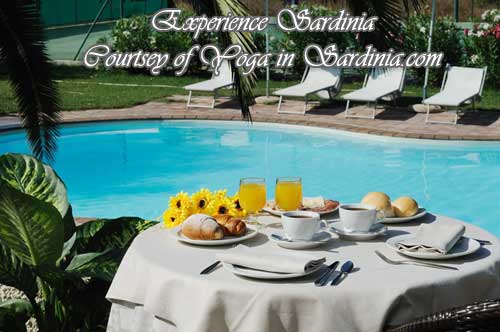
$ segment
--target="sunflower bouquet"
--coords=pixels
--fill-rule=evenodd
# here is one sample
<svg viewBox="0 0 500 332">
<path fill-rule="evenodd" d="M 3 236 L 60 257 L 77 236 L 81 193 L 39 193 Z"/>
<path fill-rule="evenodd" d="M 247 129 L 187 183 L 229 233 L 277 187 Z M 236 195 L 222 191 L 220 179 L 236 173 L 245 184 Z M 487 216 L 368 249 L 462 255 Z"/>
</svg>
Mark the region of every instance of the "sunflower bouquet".
<svg viewBox="0 0 500 332">
<path fill-rule="evenodd" d="M 242 217 L 246 216 L 246 211 L 240 207 L 238 193 L 233 196 L 228 196 L 226 189 L 213 191 L 203 188 L 191 195 L 182 191 L 170 197 L 168 207 L 163 214 L 163 222 L 168 229 L 182 224 L 184 220 L 193 214 L 201 213 L 213 216 L 221 214 L 226 214 L 235 217 Z"/>
</svg>

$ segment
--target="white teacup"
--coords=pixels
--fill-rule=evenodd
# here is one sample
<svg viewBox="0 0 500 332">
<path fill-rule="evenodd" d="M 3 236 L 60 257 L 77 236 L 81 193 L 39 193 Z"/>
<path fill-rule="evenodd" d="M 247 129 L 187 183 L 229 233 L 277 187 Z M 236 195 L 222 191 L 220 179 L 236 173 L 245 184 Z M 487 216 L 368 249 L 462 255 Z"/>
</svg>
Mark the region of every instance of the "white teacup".
<svg viewBox="0 0 500 332">
<path fill-rule="evenodd" d="M 290 211 L 282 213 L 281 217 L 283 228 L 288 238 L 292 240 L 298 240 L 307 241 L 312 240 L 313 236 L 322 228 L 322 222 L 318 213 L 307 211 Z"/>
<path fill-rule="evenodd" d="M 376 208 L 370 205 L 364 204 L 347 204 L 345 205 L 341 205 L 339 209 L 340 220 L 343 226 L 346 231 L 357 232 L 368 232 L 377 219 L 377 213 Z"/>
</svg>

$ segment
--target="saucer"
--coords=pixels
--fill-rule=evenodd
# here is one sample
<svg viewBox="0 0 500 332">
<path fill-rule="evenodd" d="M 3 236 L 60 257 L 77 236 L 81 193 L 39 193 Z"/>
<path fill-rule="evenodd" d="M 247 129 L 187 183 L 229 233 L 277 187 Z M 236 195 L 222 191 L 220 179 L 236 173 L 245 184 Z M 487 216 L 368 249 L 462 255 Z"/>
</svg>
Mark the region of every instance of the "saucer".
<svg viewBox="0 0 500 332">
<path fill-rule="evenodd" d="M 454 258 L 464 256 L 475 253 L 476 251 L 480 249 L 481 245 L 474 239 L 463 237 L 459 240 L 457 242 L 453 248 L 445 254 L 429 252 L 425 252 L 411 251 L 402 249 L 398 249 L 397 244 L 399 242 L 411 238 L 415 236 L 414 234 L 405 234 L 399 236 L 393 237 L 387 240 L 386 242 L 389 247 L 395 250 L 399 253 L 411 257 L 421 259 L 434 260 L 432 259 L 439 260 L 451 259 Z"/>
<path fill-rule="evenodd" d="M 272 280 L 288 279 L 302 277 L 309 275 L 316 272 L 325 267 L 325 265 L 321 264 L 314 268 L 309 271 L 300 273 L 280 273 L 258 270 L 251 269 L 227 263 L 223 263 L 223 267 L 236 275 L 257 279 Z"/>
<path fill-rule="evenodd" d="M 384 218 L 381 222 L 386 224 L 393 223 L 398 223 L 409 222 L 422 217 L 426 215 L 427 213 L 426 209 L 421 207 L 420 207 L 415 215 L 408 217 L 390 217 Z"/>
<path fill-rule="evenodd" d="M 338 234 L 340 238 L 348 240 L 357 241 L 365 241 L 373 239 L 383 234 L 387 231 L 387 227 L 385 225 L 378 223 L 374 224 L 368 232 L 351 231 L 345 230 L 341 222 L 338 222 L 331 225 L 331 229 L 334 233 Z"/>
<path fill-rule="evenodd" d="M 320 231 L 313 236 L 312 240 L 306 241 L 308 240 L 280 240 L 276 239 L 269 235 L 269 239 L 274 242 L 279 246 L 287 249 L 302 250 L 307 249 L 311 249 L 319 246 L 327 242 L 331 239 L 331 234 L 324 231 Z M 276 230 L 274 233 L 286 239 L 288 238 L 283 231 Z"/>
</svg>

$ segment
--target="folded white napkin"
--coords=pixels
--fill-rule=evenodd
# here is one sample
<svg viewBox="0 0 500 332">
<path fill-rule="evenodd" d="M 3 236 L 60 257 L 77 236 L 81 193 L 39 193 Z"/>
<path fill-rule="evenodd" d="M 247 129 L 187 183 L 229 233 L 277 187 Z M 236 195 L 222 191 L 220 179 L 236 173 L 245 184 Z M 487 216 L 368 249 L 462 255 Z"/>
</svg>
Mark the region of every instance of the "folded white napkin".
<svg viewBox="0 0 500 332">
<path fill-rule="evenodd" d="M 464 225 L 453 222 L 436 222 L 438 223 L 424 224 L 420 225 L 414 237 L 403 240 L 397 243 L 398 249 L 419 252 L 427 252 L 445 254 L 452 248 L 463 235 L 465 231 Z"/>
<path fill-rule="evenodd" d="M 256 248 L 250 248 L 244 245 L 238 245 L 238 246 L 216 255 L 217 259 L 223 262 L 248 268 L 270 272 L 283 273 L 303 273 L 313 270 L 326 261 L 324 257 L 319 259 L 314 256 L 309 254 L 292 252 L 288 253 L 269 253 L 269 251 Z"/>
</svg>

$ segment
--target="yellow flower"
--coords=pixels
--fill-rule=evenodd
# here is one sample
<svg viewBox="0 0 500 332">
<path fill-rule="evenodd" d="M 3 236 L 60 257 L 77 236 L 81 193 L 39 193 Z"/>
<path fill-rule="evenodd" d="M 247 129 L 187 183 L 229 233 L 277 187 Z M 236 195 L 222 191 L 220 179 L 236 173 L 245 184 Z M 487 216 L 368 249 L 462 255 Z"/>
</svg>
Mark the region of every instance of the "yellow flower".
<svg viewBox="0 0 500 332">
<path fill-rule="evenodd" d="M 202 188 L 191 196 L 191 201 L 193 213 L 206 213 L 208 209 L 209 204 L 212 199 L 212 194 L 208 189 L 204 188 Z"/>
<path fill-rule="evenodd" d="M 237 213 L 234 203 L 227 197 L 215 197 L 210 203 L 208 209 L 210 213 L 210 215 L 214 216 L 218 214 L 228 214 L 233 216 Z"/>
<path fill-rule="evenodd" d="M 188 213 L 191 209 L 192 207 L 190 198 L 188 194 L 182 191 L 176 195 L 172 197 L 170 197 L 169 202 L 169 209 L 173 209 L 175 211 L 183 211 L 184 213 Z"/>
<path fill-rule="evenodd" d="M 167 209 L 163 214 L 163 219 L 164 225 L 168 228 L 172 228 L 181 224 L 182 223 L 181 210 L 173 209 Z"/>
<path fill-rule="evenodd" d="M 213 193 L 213 197 L 216 199 L 220 199 L 228 197 L 227 196 L 227 189 L 221 189 L 223 190 L 218 190 Z"/>
<path fill-rule="evenodd" d="M 248 214 L 247 213 L 241 206 L 239 200 L 239 195 L 237 194 L 235 194 L 231 199 L 235 207 L 236 212 L 235 213 L 234 217 L 244 217 Z"/>
</svg>

